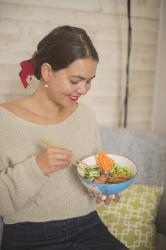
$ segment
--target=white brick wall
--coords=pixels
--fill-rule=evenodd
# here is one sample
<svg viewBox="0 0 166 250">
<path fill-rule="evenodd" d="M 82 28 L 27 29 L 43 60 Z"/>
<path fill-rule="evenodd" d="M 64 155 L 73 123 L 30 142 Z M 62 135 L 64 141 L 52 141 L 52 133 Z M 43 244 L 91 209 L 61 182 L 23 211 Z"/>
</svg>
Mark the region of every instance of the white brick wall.
<svg viewBox="0 0 166 250">
<path fill-rule="evenodd" d="M 51 30 L 57 26 L 67 24 L 84 28 L 90 35 L 100 55 L 100 62 L 98 67 L 97 76 L 93 83 L 92 90 L 83 100 L 90 104 L 95 111 L 100 124 L 114 126 L 118 126 L 120 119 L 122 104 L 124 96 L 126 59 L 127 37 L 127 0 L 33 0 L 23 1 L 21 0 L 0 0 L 0 85 L 1 89 L 0 94 L 0 101 L 6 101 L 17 98 L 31 92 L 32 88 L 25 90 L 21 87 L 20 80 L 18 74 L 20 70 L 19 64 L 22 60 L 30 58 L 34 51 L 39 40 Z M 132 0 L 131 4 L 133 37 L 132 38 L 131 71 L 130 75 L 129 104 L 128 126 L 137 128 L 150 129 L 152 116 L 152 107 L 156 57 L 156 49 L 158 38 L 159 12 L 160 4 L 160 0 Z"/>
</svg>

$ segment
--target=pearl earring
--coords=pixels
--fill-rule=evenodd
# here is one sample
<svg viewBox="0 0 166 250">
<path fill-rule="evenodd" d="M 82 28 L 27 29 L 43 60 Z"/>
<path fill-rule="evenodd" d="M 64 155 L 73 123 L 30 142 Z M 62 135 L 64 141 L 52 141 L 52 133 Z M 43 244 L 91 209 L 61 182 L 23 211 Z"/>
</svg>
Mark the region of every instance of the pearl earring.
<svg viewBox="0 0 166 250">
<path fill-rule="evenodd" d="M 44 84 L 44 87 L 47 88 L 48 88 L 48 84 Z"/>
</svg>

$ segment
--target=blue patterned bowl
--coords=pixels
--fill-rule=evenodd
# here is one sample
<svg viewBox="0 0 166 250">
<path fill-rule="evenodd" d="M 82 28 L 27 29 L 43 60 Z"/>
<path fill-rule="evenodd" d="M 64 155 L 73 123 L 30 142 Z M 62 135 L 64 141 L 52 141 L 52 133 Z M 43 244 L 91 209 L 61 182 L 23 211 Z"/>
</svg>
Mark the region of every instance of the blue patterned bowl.
<svg viewBox="0 0 166 250">
<path fill-rule="evenodd" d="M 123 182 L 117 183 L 111 183 L 101 184 L 93 182 L 85 178 L 80 175 L 81 171 L 80 171 L 79 167 L 77 168 L 79 177 L 83 185 L 91 191 L 92 191 L 99 194 L 109 195 L 113 195 L 121 192 L 127 188 L 128 188 L 128 186 L 132 184 L 136 177 L 137 173 L 137 168 L 135 163 L 131 160 L 130 159 L 120 155 L 116 155 L 108 154 L 110 157 L 122 167 L 128 167 L 132 174 L 132 177 L 129 179 Z M 88 157 L 83 160 L 82 161 L 88 165 L 91 166 L 96 165 L 95 156 L 95 155 Z"/>
</svg>

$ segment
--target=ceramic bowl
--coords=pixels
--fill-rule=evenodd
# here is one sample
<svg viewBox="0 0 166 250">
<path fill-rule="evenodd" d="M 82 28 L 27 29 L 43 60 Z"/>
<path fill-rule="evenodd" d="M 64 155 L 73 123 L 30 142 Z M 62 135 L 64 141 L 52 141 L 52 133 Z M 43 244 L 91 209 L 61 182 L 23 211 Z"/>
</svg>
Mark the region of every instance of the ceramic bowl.
<svg viewBox="0 0 166 250">
<path fill-rule="evenodd" d="M 133 161 L 126 157 L 119 155 L 108 154 L 112 159 L 122 167 L 128 167 L 132 174 L 132 177 L 129 179 L 125 181 L 118 183 L 111 183 L 101 184 L 93 182 L 85 178 L 80 175 L 81 171 L 80 171 L 79 167 L 77 168 L 79 177 L 83 185 L 91 191 L 96 192 L 99 194 L 108 195 L 113 195 L 121 192 L 126 189 L 132 184 L 136 177 L 137 173 L 137 169 L 136 165 Z M 85 163 L 90 166 L 96 165 L 95 156 L 96 155 L 94 155 L 81 160 Z"/>
</svg>

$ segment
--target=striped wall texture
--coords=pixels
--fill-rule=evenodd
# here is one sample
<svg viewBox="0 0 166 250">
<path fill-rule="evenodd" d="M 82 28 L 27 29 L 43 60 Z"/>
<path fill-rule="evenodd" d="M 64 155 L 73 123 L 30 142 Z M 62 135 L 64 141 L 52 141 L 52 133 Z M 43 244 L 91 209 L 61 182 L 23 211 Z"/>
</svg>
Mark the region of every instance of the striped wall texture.
<svg viewBox="0 0 166 250">
<path fill-rule="evenodd" d="M 92 88 L 86 97 L 83 97 L 82 102 L 88 103 L 94 110 L 100 125 L 114 127 L 123 126 L 123 107 L 126 78 L 127 40 L 127 0 L 29 0 L 25 1 L 19 0 L 0 0 L 0 102 L 9 101 L 30 93 L 35 90 L 36 82 L 34 78 L 31 85 L 26 91 L 21 85 L 18 74 L 20 70 L 19 62 L 23 60 L 31 58 L 38 42 L 44 36 L 52 29 L 60 25 L 71 25 L 80 27 L 85 29 L 91 37 L 95 45 L 100 57 L 96 78 L 92 83 Z M 127 127 L 151 130 L 155 72 L 159 24 L 160 0 L 131 0 L 132 48 L 130 64 L 129 93 L 129 101 Z"/>
</svg>

